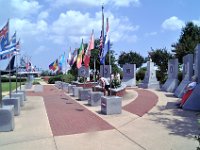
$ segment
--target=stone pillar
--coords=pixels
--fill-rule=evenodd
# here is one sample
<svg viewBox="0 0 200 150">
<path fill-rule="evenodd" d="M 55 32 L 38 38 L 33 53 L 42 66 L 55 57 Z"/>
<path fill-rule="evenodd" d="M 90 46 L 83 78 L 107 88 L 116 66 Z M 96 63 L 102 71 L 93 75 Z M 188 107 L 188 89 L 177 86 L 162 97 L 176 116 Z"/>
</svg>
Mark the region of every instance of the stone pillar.
<svg viewBox="0 0 200 150">
<path fill-rule="evenodd" d="M 103 65 L 100 65 L 100 74 L 102 77 L 105 77 L 105 78 L 110 78 L 110 74 L 111 74 L 111 65 L 104 65 L 104 68 L 103 68 Z M 104 75 L 103 75 L 104 72 Z M 103 69 L 105 69 L 103 70 Z"/>
<path fill-rule="evenodd" d="M 178 59 L 170 59 L 168 62 L 168 76 L 167 80 L 162 87 L 162 90 L 165 91 L 170 92 L 174 92 L 177 87 L 179 82 L 178 79 Z"/>
<path fill-rule="evenodd" d="M 89 80 L 90 76 L 89 72 L 89 68 L 84 67 L 86 66 L 80 66 L 82 67 L 78 69 L 78 76 L 80 77 L 84 77 L 85 78 L 85 82 Z"/>
<path fill-rule="evenodd" d="M 183 78 L 181 79 L 183 79 L 179 85 L 176 89 L 174 93 L 174 96 L 181 98 L 183 95 L 185 87 L 191 82 L 191 78 L 193 74 L 193 54 L 189 54 L 183 57 L 183 70 L 182 74 Z"/>
<path fill-rule="evenodd" d="M 1 119 L 0 124 L 0 132 L 2 132 L 13 131 L 15 126 L 14 121 L 14 106 L 12 105 L 7 105 L 9 106 L 4 106 L 0 108 L 0 121 Z"/>
<path fill-rule="evenodd" d="M 196 75 L 198 79 L 197 84 L 197 85 L 194 89 L 192 93 L 183 106 L 183 109 L 196 111 L 200 111 L 200 91 L 199 93 L 200 89 L 200 70 L 199 72 L 200 68 L 200 44 L 198 44 L 195 49 L 195 59 L 194 63 L 195 61 L 194 67 L 195 73 L 195 77 Z"/>
<path fill-rule="evenodd" d="M 150 61 L 148 61 L 147 64 L 147 70 L 145 74 L 144 80 L 139 85 L 140 88 L 146 88 L 159 89 L 160 87 L 159 82 L 157 80 L 156 76 L 156 72 L 154 68 L 154 63 Z"/>
<path fill-rule="evenodd" d="M 122 97 L 114 96 L 102 96 L 101 99 L 101 113 L 108 115 L 117 114 L 121 114 L 122 108 Z"/>
<path fill-rule="evenodd" d="M 133 87 L 136 86 L 136 65 L 134 64 L 124 64 L 123 67 L 123 76 L 122 83 L 123 83 L 127 86 Z"/>
</svg>

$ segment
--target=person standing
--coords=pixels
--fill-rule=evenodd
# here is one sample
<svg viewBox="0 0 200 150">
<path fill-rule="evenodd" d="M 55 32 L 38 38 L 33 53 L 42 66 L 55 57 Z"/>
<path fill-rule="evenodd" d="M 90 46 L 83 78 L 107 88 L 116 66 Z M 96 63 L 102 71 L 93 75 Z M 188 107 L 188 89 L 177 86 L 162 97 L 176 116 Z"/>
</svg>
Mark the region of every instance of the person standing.
<svg viewBox="0 0 200 150">
<path fill-rule="evenodd" d="M 107 78 L 103 77 L 99 77 L 101 78 L 99 79 L 104 93 L 105 96 L 107 91 L 109 94 L 109 90 L 110 84 Z"/>
</svg>

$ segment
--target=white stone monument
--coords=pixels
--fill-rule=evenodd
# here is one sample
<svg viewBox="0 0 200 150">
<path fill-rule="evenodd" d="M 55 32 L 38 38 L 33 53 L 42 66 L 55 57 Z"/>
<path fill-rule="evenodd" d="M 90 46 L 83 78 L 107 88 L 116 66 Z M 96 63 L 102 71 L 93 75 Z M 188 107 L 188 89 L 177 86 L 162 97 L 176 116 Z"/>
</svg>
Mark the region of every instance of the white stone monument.
<svg viewBox="0 0 200 150">
<path fill-rule="evenodd" d="M 182 79 L 183 79 L 179 85 L 176 89 L 174 93 L 174 96 L 181 98 L 183 95 L 185 87 L 191 82 L 191 80 L 193 73 L 193 54 L 189 54 L 183 57 L 183 64 Z"/>
<path fill-rule="evenodd" d="M 177 58 L 175 59 L 170 59 L 168 62 L 168 76 L 167 80 L 162 87 L 162 90 L 165 91 L 170 92 L 174 92 L 177 87 L 179 82 L 178 79 L 178 60 Z"/>
<path fill-rule="evenodd" d="M 101 76 L 106 78 L 110 78 L 111 70 L 111 65 L 106 65 L 102 66 L 104 65 L 100 65 L 100 74 Z"/>
<path fill-rule="evenodd" d="M 195 61 L 194 59 L 195 65 L 194 63 L 195 77 L 196 75 L 198 79 L 197 83 L 197 85 L 194 89 L 192 93 L 183 106 L 183 109 L 196 111 L 200 111 L 200 70 L 199 72 L 200 68 L 200 44 L 198 44 L 195 49 L 195 55 L 194 57 Z"/>
<path fill-rule="evenodd" d="M 160 87 L 159 82 L 157 80 L 156 76 L 156 72 L 154 68 L 154 64 L 151 60 L 147 62 L 147 70 L 145 74 L 144 80 L 139 85 L 140 88 L 146 88 L 159 89 Z"/>
<path fill-rule="evenodd" d="M 84 67 L 86 66 L 81 66 L 78 70 L 78 76 L 81 77 L 87 78 L 86 79 L 88 82 L 90 79 L 89 68 Z"/>
<path fill-rule="evenodd" d="M 136 86 L 136 65 L 134 64 L 124 64 L 123 67 L 123 76 L 122 83 L 123 83 L 127 86 L 132 87 Z"/>
</svg>

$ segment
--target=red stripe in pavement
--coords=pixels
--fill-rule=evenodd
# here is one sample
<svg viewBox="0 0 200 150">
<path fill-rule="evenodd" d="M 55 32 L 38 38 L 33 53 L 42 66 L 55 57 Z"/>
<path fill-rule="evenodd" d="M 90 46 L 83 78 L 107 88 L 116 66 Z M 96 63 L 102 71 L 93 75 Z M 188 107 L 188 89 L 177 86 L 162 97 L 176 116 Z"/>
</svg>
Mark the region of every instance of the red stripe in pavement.
<svg viewBox="0 0 200 150">
<path fill-rule="evenodd" d="M 113 129 L 114 127 L 109 124 L 102 119 L 98 116 L 91 112 L 87 109 L 78 103 L 69 96 L 65 95 L 63 91 L 59 90 L 52 85 L 46 85 L 48 86 L 44 86 L 44 92 L 39 93 L 29 92 L 28 93 L 29 96 L 43 96 L 44 101 L 51 128 L 54 136 L 66 135 L 82 133 L 89 132 L 105 130 Z"/>
<path fill-rule="evenodd" d="M 123 109 L 127 111 L 137 115 L 141 117 L 142 116 L 149 111 L 155 106 L 158 101 L 158 96 L 152 92 L 147 90 L 141 89 L 134 89 L 138 94 L 138 96 L 134 101 L 123 107 Z"/>
</svg>

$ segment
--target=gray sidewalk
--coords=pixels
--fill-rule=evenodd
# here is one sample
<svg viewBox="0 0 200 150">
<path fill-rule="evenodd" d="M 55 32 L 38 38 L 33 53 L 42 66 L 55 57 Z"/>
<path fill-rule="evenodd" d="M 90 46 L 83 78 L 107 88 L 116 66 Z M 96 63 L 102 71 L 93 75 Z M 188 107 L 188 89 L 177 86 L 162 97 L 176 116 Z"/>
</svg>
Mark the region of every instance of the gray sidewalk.
<svg viewBox="0 0 200 150">
<path fill-rule="evenodd" d="M 45 106 L 42 97 L 36 96 L 28 96 L 28 100 L 22 108 L 21 115 L 15 117 L 15 130 L 12 132 L 0 132 L 0 149 L 3 150 L 64 150 L 68 149 L 71 150 L 109 150 L 113 149 L 118 150 L 166 150 L 195 150 L 199 143 L 193 138 L 198 132 L 198 126 L 197 122 L 198 116 L 196 112 L 183 111 L 183 110 L 175 108 L 173 104 L 178 99 L 166 95 L 162 92 L 154 91 L 158 96 L 159 100 L 156 106 L 149 112 L 142 117 L 135 115 L 123 110 L 121 115 L 102 115 L 96 112 L 101 108 L 99 107 L 90 107 L 86 105 L 84 101 L 79 101 L 79 103 L 115 127 L 115 129 L 111 130 L 102 131 L 78 134 L 53 137 L 46 112 Z M 137 97 L 137 93 L 129 89 L 129 99 L 123 100 L 123 105 L 127 104 Z"/>
</svg>

